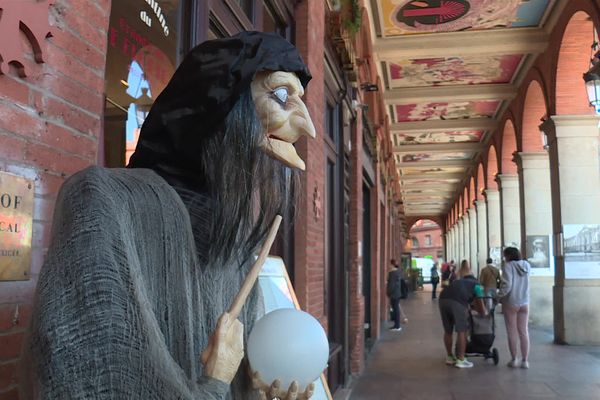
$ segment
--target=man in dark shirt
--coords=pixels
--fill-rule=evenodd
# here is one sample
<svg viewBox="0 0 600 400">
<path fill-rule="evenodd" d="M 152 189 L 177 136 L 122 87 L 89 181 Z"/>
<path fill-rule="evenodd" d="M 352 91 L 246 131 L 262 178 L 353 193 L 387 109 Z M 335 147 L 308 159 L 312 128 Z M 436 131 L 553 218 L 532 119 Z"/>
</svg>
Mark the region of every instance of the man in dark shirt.
<svg viewBox="0 0 600 400">
<path fill-rule="evenodd" d="M 399 303 L 402 296 L 402 281 L 403 277 L 401 268 L 393 258 L 391 261 L 391 269 L 388 273 L 386 293 L 390 299 L 394 322 L 394 326 L 390 329 L 397 332 L 402 330 L 400 323 L 402 311 Z M 407 323 L 407 318 L 404 316 L 403 322 Z"/>
<path fill-rule="evenodd" d="M 465 358 L 466 344 L 466 336 L 468 328 L 468 320 L 469 304 L 474 302 L 475 308 L 480 314 L 485 314 L 486 310 L 482 298 L 484 294 L 483 288 L 472 274 L 467 264 L 466 271 L 461 271 L 462 278 L 454 281 L 448 286 L 443 289 L 439 297 L 439 305 L 440 313 L 444 329 L 444 342 L 447 353 L 446 365 L 453 365 L 458 368 L 470 368 L 474 365 Z M 456 349 L 456 358 L 452 350 L 453 338 L 453 330 L 457 332 Z"/>
</svg>

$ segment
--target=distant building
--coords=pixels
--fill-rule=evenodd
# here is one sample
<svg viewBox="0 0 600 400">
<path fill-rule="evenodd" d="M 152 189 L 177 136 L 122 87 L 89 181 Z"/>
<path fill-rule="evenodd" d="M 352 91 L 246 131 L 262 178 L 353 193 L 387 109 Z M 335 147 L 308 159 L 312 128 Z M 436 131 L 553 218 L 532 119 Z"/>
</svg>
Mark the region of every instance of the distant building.
<svg viewBox="0 0 600 400">
<path fill-rule="evenodd" d="M 421 257 L 430 256 L 434 259 L 443 258 L 442 235 L 441 229 L 435 222 L 428 220 L 418 220 L 413 226 L 410 231 L 411 249 L 412 257 Z"/>
</svg>

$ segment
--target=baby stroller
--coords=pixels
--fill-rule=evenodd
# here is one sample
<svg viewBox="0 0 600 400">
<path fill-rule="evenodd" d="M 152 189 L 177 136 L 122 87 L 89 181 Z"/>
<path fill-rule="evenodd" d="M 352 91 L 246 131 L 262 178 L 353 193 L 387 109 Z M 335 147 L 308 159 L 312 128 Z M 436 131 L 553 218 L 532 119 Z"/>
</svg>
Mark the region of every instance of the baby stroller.
<svg viewBox="0 0 600 400">
<path fill-rule="evenodd" d="M 496 348 L 492 348 L 495 337 L 495 320 L 494 316 L 496 303 L 493 297 L 484 297 L 483 299 L 488 312 L 488 316 L 481 315 L 471 308 L 469 311 L 469 321 L 470 327 L 466 351 L 466 355 L 470 357 L 484 357 L 485 360 L 489 359 L 493 359 L 495 366 L 499 361 L 499 354 Z"/>
</svg>

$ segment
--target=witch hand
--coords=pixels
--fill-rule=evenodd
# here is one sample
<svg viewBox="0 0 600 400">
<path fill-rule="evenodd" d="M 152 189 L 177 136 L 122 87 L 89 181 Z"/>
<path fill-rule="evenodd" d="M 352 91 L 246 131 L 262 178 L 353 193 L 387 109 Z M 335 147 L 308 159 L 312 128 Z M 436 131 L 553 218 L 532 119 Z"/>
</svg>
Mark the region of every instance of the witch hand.
<svg viewBox="0 0 600 400">
<path fill-rule="evenodd" d="M 207 347 L 202 354 L 201 359 L 204 366 L 204 375 L 221 381 L 230 384 L 238 371 L 240 363 L 244 356 L 243 333 L 243 325 L 239 320 L 235 319 L 228 313 L 225 313 L 219 318 L 215 332 L 211 336 Z"/>
<path fill-rule="evenodd" d="M 270 400 L 274 399 L 289 400 L 308 400 L 314 394 L 314 384 L 310 383 L 304 390 L 303 392 L 299 392 L 299 386 L 297 381 L 293 381 L 290 385 L 287 391 L 281 388 L 281 383 L 279 380 L 275 380 L 271 385 L 264 383 L 259 373 L 255 371 L 252 375 L 253 388 L 260 391 L 261 400 Z"/>
</svg>

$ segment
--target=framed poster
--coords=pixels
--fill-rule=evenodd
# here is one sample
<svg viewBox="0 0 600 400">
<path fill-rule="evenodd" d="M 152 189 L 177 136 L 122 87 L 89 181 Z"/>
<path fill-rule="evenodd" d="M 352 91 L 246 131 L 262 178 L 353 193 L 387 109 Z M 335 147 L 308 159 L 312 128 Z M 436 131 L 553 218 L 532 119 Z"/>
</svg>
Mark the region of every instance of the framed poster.
<svg viewBox="0 0 600 400">
<path fill-rule="evenodd" d="M 573 224 L 573 225 L 563 225 L 563 246 L 565 265 L 565 279 L 600 279 L 600 225 L 594 224 Z"/>
<path fill-rule="evenodd" d="M 554 276 L 554 262 L 552 244 L 552 237 L 549 235 L 531 235 L 526 237 L 527 255 L 527 260 L 530 264 L 532 268 L 531 276 Z"/>
<path fill-rule="evenodd" d="M 489 258 L 493 259 L 493 264 L 500 268 L 502 264 L 502 258 L 503 260 L 502 253 L 502 248 L 500 247 L 491 247 L 489 250 Z"/>
<path fill-rule="evenodd" d="M 300 309 L 299 304 L 292 285 L 286 270 L 283 260 L 279 257 L 269 256 L 265 262 L 258 279 L 262 295 L 266 314 L 274 310 L 284 308 L 291 308 Z M 324 374 L 321 374 L 320 378 L 314 382 L 315 386 L 315 390 L 311 400 L 333 400 L 326 380 Z M 304 388 L 299 389 L 304 391 Z"/>
</svg>

